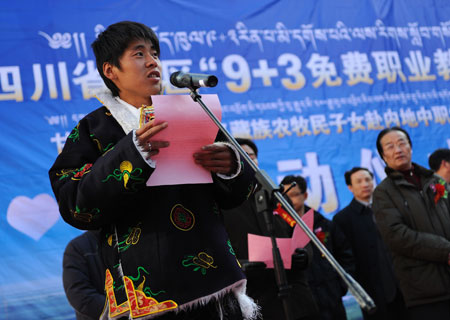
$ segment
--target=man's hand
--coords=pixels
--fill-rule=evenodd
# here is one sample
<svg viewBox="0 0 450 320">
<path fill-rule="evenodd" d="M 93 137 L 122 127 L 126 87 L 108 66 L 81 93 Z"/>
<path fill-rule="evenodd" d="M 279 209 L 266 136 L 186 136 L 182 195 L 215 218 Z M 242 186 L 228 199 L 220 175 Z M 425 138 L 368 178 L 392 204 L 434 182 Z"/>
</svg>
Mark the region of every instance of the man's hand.
<svg viewBox="0 0 450 320">
<path fill-rule="evenodd" d="M 307 268 L 309 259 L 308 254 L 306 250 L 302 248 L 296 248 L 294 254 L 292 254 L 292 257 L 291 270 L 304 270 Z"/>
<path fill-rule="evenodd" d="M 153 136 L 168 126 L 168 122 L 163 122 L 155 125 L 154 119 L 144 125 L 143 127 L 136 130 L 136 137 L 138 141 L 138 145 L 144 149 L 148 154 L 148 159 L 153 156 L 159 153 L 159 148 L 164 148 L 169 146 L 169 142 L 165 141 L 155 140 L 151 139 Z"/>
<path fill-rule="evenodd" d="M 207 170 L 212 172 L 217 173 L 228 175 L 234 173 L 237 168 L 237 162 L 236 157 L 234 153 L 228 146 L 220 144 L 213 144 L 209 145 L 203 146 L 201 151 L 194 153 L 194 159 L 195 163 L 202 166 Z"/>
</svg>

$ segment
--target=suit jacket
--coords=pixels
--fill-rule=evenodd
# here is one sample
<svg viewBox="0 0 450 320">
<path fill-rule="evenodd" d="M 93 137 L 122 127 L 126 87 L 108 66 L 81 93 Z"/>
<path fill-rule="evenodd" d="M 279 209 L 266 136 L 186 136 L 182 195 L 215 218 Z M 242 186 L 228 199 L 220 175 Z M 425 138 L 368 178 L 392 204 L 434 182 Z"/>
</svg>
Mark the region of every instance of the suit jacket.
<svg viewBox="0 0 450 320">
<path fill-rule="evenodd" d="M 87 231 L 70 241 L 65 250 L 63 258 L 63 282 L 64 288 L 67 298 L 72 306 L 75 310 L 77 320 L 90 320 L 99 318 L 104 308 L 106 296 L 104 292 L 104 284 L 105 268 L 100 258 L 98 250 L 99 231 Z"/>
<path fill-rule="evenodd" d="M 331 319 L 335 320 L 342 319 L 347 319 L 345 309 L 342 302 L 342 297 L 347 293 L 347 287 L 344 282 L 336 271 L 315 245 L 312 245 L 313 249 L 313 255 L 312 262 L 307 271 L 309 283 L 319 308 L 322 320 Z M 350 244 L 343 232 L 335 223 L 329 220 L 317 211 L 314 211 L 314 223 L 313 230 L 316 235 L 322 242 L 326 248 L 334 257 L 346 272 L 352 275 L 354 274 L 354 260 Z M 305 206 L 305 212 L 309 211 L 309 207 Z"/>
<path fill-rule="evenodd" d="M 386 319 L 385 315 L 387 304 L 395 297 L 397 285 L 392 268 L 392 263 L 389 255 L 382 241 L 374 220 L 372 209 L 353 199 L 350 204 L 334 216 L 333 220 L 342 230 L 351 244 L 356 266 L 355 279 L 366 291 L 372 297 L 378 309 L 371 319 Z M 382 284 L 390 281 L 394 286 L 388 286 Z"/>
<path fill-rule="evenodd" d="M 225 222 L 225 226 L 229 235 L 232 246 L 238 259 L 243 263 L 247 262 L 248 258 L 248 234 L 252 234 L 268 236 L 267 226 L 262 213 L 257 213 L 254 196 L 252 196 L 239 207 L 229 210 L 224 210 L 223 214 Z M 283 307 L 281 301 L 278 297 L 278 288 L 275 277 L 274 269 L 268 269 L 263 266 L 257 267 L 252 267 L 248 266 L 245 271 L 247 278 L 247 293 L 251 297 L 262 307 L 263 320 L 274 320 L 283 319 Z M 318 319 L 318 309 L 309 286 L 307 278 L 306 270 L 297 270 L 288 269 L 286 272 L 288 283 L 292 286 L 290 298 L 290 305 L 294 319 L 302 319 L 306 317 L 309 319 Z M 293 229 L 279 216 L 274 214 L 273 218 L 274 232 L 276 237 L 283 238 L 291 238 Z M 310 263 L 312 260 L 312 245 L 308 244 L 306 249 L 310 258 Z"/>
</svg>

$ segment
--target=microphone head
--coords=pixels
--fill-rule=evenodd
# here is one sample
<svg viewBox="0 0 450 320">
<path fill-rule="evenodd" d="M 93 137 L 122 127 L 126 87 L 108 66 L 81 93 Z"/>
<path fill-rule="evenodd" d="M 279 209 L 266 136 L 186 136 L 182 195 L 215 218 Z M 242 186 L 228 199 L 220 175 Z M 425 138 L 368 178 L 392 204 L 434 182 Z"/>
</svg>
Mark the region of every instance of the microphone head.
<svg viewBox="0 0 450 320">
<path fill-rule="evenodd" d="M 215 87 L 218 83 L 218 78 L 216 76 L 212 75 L 208 76 L 208 77 L 206 81 L 206 85 L 204 86 L 209 87 Z"/>
<path fill-rule="evenodd" d="M 170 78 L 170 82 L 173 86 L 181 88 L 189 88 L 210 87 L 214 87 L 217 85 L 218 81 L 217 77 L 213 75 L 209 75 L 193 73 L 185 73 L 181 71 L 178 71 L 171 74 Z"/>
<path fill-rule="evenodd" d="M 178 80 L 177 82 L 177 78 L 181 72 L 182 71 L 177 71 L 173 73 L 172 73 L 170 77 L 170 83 L 175 86 L 178 87 L 179 85 Z"/>
</svg>

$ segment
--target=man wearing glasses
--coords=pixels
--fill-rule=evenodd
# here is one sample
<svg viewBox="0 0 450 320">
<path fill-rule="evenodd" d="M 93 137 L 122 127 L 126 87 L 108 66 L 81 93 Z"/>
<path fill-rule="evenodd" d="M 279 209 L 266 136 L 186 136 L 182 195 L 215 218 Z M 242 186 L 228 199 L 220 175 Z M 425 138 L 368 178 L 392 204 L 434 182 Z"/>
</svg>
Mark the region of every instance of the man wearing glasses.
<svg viewBox="0 0 450 320">
<path fill-rule="evenodd" d="M 409 134 L 401 128 L 393 127 L 382 130 L 378 135 L 376 145 L 380 155 L 386 163 L 386 170 L 387 177 L 376 187 L 373 198 L 373 210 L 376 218 L 376 222 L 383 239 L 388 246 L 393 256 L 394 268 L 411 319 L 450 319 L 450 205 L 445 182 L 432 172 L 417 164 L 412 162 L 412 144 Z"/>
</svg>

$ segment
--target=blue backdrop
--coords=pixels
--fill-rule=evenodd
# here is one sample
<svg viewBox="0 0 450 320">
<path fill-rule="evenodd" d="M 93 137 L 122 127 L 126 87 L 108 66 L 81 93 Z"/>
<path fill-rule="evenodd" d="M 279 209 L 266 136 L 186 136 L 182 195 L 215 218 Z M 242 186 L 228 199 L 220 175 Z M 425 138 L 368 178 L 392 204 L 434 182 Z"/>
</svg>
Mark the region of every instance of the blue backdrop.
<svg viewBox="0 0 450 320">
<path fill-rule="evenodd" d="M 353 166 L 365 166 L 374 172 L 377 183 L 384 178 L 383 164 L 376 151 L 375 140 L 379 131 L 387 126 L 400 125 L 410 133 L 413 141 L 414 161 L 427 166 L 427 156 L 436 149 L 450 146 L 450 90 L 450 3 L 446 0 L 327 0 L 189 1 L 185 0 L 123 1 L 4 1 L 0 6 L 0 107 L 1 111 L 0 138 L 0 235 L 4 249 L 0 262 L 0 319 L 69 319 L 74 317 L 64 295 L 61 282 L 62 253 L 68 241 L 81 232 L 62 222 L 48 180 L 47 173 L 69 133 L 81 117 L 100 105 L 90 91 L 102 86 L 90 46 L 97 34 L 110 24 L 123 20 L 139 21 L 153 28 L 160 38 L 164 79 L 176 70 L 215 74 L 219 79 L 218 86 L 200 93 L 218 93 L 223 109 L 223 122 L 232 135 L 253 138 L 260 150 L 259 164 L 277 182 L 286 174 L 301 174 L 307 178 L 309 186 L 308 204 L 330 217 L 350 201 L 351 195 L 344 183 L 343 173 Z M 184 93 L 167 84 L 165 93 Z"/>
</svg>

